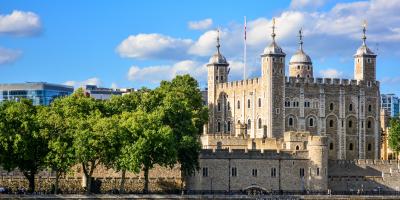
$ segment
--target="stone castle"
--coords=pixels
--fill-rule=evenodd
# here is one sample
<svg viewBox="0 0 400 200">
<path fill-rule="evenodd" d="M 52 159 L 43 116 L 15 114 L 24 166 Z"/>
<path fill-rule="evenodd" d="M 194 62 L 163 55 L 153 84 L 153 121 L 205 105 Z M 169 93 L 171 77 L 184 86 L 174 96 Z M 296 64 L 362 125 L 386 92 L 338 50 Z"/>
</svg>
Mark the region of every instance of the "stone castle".
<svg viewBox="0 0 400 200">
<path fill-rule="evenodd" d="M 311 58 L 304 52 L 302 30 L 299 31 L 299 48 L 289 61 L 289 76 L 285 75 L 285 65 L 286 55 L 275 39 L 275 23 L 272 28 L 272 42 L 265 48 L 261 57 L 261 77 L 229 82 L 229 64 L 220 51 L 219 35 L 217 39 L 217 52 L 209 59 L 208 70 L 208 96 L 209 120 L 205 127 L 201 139 L 203 150 L 200 156 L 200 170 L 194 175 L 187 178 L 187 188 L 191 191 L 241 191 L 251 189 L 259 191 L 302 191 L 307 190 L 320 192 L 339 187 L 341 178 L 340 169 L 347 170 L 341 165 L 336 165 L 336 162 L 358 160 L 362 163 L 369 163 L 380 158 L 380 136 L 381 132 L 380 121 L 380 94 L 379 83 L 376 79 L 376 54 L 369 49 L 366 43 L 366 26 L 363 27 L 362 44 L 354 55 L 354 79 L 315 78 L 313 74 L 313 64 Z M 361 170 L 365 177 L 373 177 L 380 173 L 384 174 L 388 170 L 372 174 Z M 397 175 L 400 171 L 397 160 L 397 169 L 393 168 Z"/>
</svg>

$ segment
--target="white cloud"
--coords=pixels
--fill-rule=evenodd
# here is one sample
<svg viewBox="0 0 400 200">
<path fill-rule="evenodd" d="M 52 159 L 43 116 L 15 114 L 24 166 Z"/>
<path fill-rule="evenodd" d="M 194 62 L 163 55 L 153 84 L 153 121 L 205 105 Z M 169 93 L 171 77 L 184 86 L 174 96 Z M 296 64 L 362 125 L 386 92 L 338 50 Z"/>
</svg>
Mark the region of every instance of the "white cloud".
<svg viewBox="0 0 400 200">
<path fill-rule="evenodd" d="M 15 10 L 10 14 L 6 15 L 0 15 L 0 34 L 8 35 L 23 36 L 34 35 L 40 33 L 41 29 L 41 24 L 40 19 L 38 15 L 32 12 L 27 12 Z"/>
<path fill-rule="evenodd" d="M 343 74 L 343 73 L 335 69 L 334 69 L 330 68 L 332 69 L 321 70 L 319 71 L 320 75 L 324 78 L 341 78 Z"/>
<path fill-rule="evenodd" d="M 22 54 L 22 52 L 21 51 L 9 49 L 3 48 L 0 47 L 0 65 L 12 63 L 16 61 Z"/>
<path fill-rule="evenodd" d="M 212 26 L 213 22 L 211 18 L 208 18 L 203 20 L 197 21 L 190 21 L 188 24 L 189 28 L 195 30 L 204 30 L 210 28 Z"/>
<path fill-rule="evenodd" d="M 321 7 L 327 1 L 325 0 L 292 0 L 290 4 L 290 8 L 295 9 L 315 9 Z"/>
<path fill-rule="evenodd" d="M 120 43 L 117 48 L 117 52 L 123 57 L 145 59 L 159 58 L 162 59 L 174 59 L 183 57 L 187 55 L 186 52 L 187 50 L 193 42 L 192 40 L 188 39 L 179 39 L 159 34 L 139 34 L 137 35 L 132 35 Z"/>
<path fill-rule="evenodd" d="M 96 77 L 93 77 L 86 80 L 80 81 L 78 81 L 70 80 L 63 83 L 65 85 L 72 86 L 76 88 L 81 87 L 87 85 L 92 85 L 101 86 L 101 84 L 102 84 L 100 79 Z"/>
<path fill-rule="evenodd" d="M 162 80 L 170 80 L 177 75 L 189 74 L 193 76 L 198 79 L 205 78 L 207 73 L 207 69 L 205 65 L 194 61 L 188 60 L 184 60 L 171 65 L 150 66 L 146 67 L 139 68 L 138 66 L 133 66 L 129 69 L 128 74 L 128 79 L 132 81 L 143 82 L 158 83 Z"/>
</svg>

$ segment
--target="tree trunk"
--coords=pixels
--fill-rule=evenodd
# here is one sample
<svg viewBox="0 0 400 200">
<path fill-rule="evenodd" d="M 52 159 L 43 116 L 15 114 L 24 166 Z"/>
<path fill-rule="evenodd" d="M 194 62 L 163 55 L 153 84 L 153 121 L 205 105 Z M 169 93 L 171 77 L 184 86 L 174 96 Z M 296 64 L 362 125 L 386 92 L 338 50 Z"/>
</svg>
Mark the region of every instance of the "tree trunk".
<svg viewBox="0 0 400 200">
<path fill-rule="evenodd" d="M 86 185 L 87 191 L 86 189 L 86 194 L 90 194 L 91 192 L 91 181 L 92 177 L 88 174 L 85 174 L 86 178 Z"/>
<path fill-rule="evenodd" d="M 120 194 L 123 194 L 124 192 L 125 177 L 126 173 L 126 169 L 124 169 L 123 168 L 121 177 L 120 190 Z"/>
<path fill-rule="evenodd" d="M 33 193 L 35 190 L 35 182 L 34 178 L 35 174 L 34 172 L 27 173 L 29 172 L 25 172 L 23 173 L 24 175 L 28 180 L 29 184 L 28 193 Z"/>
<path fill-rule="evenodd" d="M 56 174 L 55 185 L 55 189 L 54 194 L 58 194 L 59 182 L 59 180 L 60 174 L 58 170 L 56 170 Z"/>
<path fill-rule="evenodd" d="M 184 183 L 183 185 L 184 181 L 184 172 L 182 168 L 181 171 L 181 180 L 180 187 L 182 196 L 184 193 L 184 187 L 183 189 Z"/>
<path fill-rule="evenodd" d="M 145 166 L 147 167 L 144 167 L 144 177 L 145 179 L 143 192 L 144 194 L 148 194 L 149 190 L 148 189 L 149 179 L 148 174 L 149 176 L 149 167 Z"/>
</svg>

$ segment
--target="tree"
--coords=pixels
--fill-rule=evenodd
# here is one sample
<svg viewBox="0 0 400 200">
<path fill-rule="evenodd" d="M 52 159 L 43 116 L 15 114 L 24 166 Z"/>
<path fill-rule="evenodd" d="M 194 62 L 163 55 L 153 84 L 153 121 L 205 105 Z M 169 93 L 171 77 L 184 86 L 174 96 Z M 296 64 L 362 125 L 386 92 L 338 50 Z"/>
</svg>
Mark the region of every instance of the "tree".
<svg viewBox="0 0 400 200">
<path fill-rule="evenodd" d="M 196 80 L 188 75 L 181 76 L 176 76 L 171 82 L 163 81 L 157 91 L 161 94 L 162 98 L 163 116 L 163 122 L 171 127 L 173 131 L 177 145 L 176 144 L 178 162 L 181 164 L 181 188 L 183 188 L 184 177 L 193 174 L 195 170 L 199 168 L 198 158 L 201 148 L 199 138 L 201 134 L 203 126 L 208 121 L 208 110 L 202 103 L 202 97 Z"/>
<path fill-rule="evenodd" d="M 388 142 L 391 149 L 398 154 L 400 151 L 400 122 L 398 118 L 394 119 L 393 118 L 390 122 L 389 135 Z"/>
<path fill-rule="evenodd" d="M 28 192 L 35 192 L 35 174 L 45 166 L 45 158 L 48 151 L 48 143 L 46 139 L 40 135 L 39 124 L 36 116 L 37 112 L 43 107 L 33 106 L 30 100 L 23 99 L 19 102 L 12 101 L 1 103 L 0 136 L 0 161 L 4 169 L 11 171 L 17 169 L 19 169 L 29 181 L 29 187 Z"/>
<path fill-rule="evenodd" d="M 46 165 L 50 168 L 56 172 L 56 176 L 54 191 L 56 195 L 59 187 L 59 178 L 67 173 L 70 168 L 76 163 L 75 158 L 75 151 L 73 147 L 73 136 L 71 133 L 69 126 L 69 122 L 66 118 L 65 114 L 63 110 L 63 99 L 56 99 L 50 106 L 42 109 L 38 113 L 38 118 L 40 123 L 42 136 L 48 140 L 48 145 L 49 151 L 45 159 Z"/>
<path fill-rule="evenodd" d="M 124 127 L 135 137 L 136 141 L 124 147 L 124 151 L 129 152 L 127 157 L 125 159 L 127 166 L 130 166 L 130 170 L 135 171 L 139 169 L 143 170 L 145 179 L 143 192 L 148 194 L 149 174 L 149 170 L 153 168 L 156 164 L 167 167 L 172 167 L 176 162 L 176 154 L 174 137 L 171 128 L 163 124 L 160 117 L 159 112 L 146 113 L 146 112 L 140 110 L 126 115 L 132 115 L 124 122 Z"/>
</svg>

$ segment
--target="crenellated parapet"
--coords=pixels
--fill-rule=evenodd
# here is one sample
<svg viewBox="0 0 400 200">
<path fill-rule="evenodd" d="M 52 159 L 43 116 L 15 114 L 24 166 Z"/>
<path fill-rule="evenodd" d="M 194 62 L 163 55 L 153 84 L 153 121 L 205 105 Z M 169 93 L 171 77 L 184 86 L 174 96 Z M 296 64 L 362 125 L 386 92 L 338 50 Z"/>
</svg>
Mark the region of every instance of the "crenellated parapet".
<svg viewBox="0 0 400 200">
<path fill-rule="evenodd" d="M 365 85 L 365 84 L 363 80 L 346 79 L 330 78 L 312 78 L 292 77 L 285 77 L 285 81 L 286 85 L 290 85 L 294 86 L 297 84 L 309 84 L 322 85 L 320 86 L 326 85 L 330 85 L 347 86 L 351 85 L 352 86 L 356 86 Z M 379 81 L 372 81 L 370 86 L 373 87 L 379 87 L 380 84 Z"/>
<path fill-rule="evenodd" d="M 244 80 L 234 81 L 230 82 L 222 83 L 217 84 L 217 88 L 221 88 L 228 89 L 232 88 L 236 89 L 244 86 L 255 85 L 259 85 L 261 83 L 261 79 L 257 77 L 257 78 L 248 79 Z"/>
<path fill-rule="evenodd" d="M 237 149 L 202 149 L 199 158 L 202 159 L 263 159 L 280 160 L 278 159 L 285 160 L 309 160 L 309 155 L 307 150 L 296 151 L 286 150 L 279 150 L 281 151 L 273 150 L 257 150 Z"/>
</svg>

